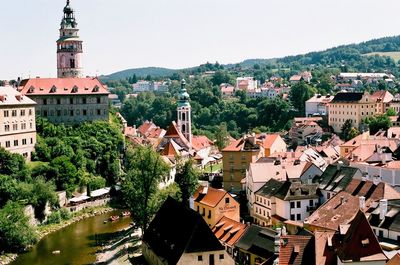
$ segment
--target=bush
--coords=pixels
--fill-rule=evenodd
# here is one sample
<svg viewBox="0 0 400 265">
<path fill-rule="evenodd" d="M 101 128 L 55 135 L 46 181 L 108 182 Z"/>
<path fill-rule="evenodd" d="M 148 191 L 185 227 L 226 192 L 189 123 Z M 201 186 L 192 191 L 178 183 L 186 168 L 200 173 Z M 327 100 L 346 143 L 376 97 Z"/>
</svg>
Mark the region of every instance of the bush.
<svg viewBox="0 0 400 265">
<path fill-rule="evenodd" d="M 61 222 L 62 218 L 60 212 L 61 211 L 56 211 L 54 212 L 48 216 L 47 223 L 48 224 L 57 224 Z"/>
<path fill-rule="evenodd" d="M 72 216 L 70 211 L 66 208 L 62 208 L 58 211 L 60 212 L 60 216 L 62 220 L 69 220 L 71 217 Z"/>
</svg>

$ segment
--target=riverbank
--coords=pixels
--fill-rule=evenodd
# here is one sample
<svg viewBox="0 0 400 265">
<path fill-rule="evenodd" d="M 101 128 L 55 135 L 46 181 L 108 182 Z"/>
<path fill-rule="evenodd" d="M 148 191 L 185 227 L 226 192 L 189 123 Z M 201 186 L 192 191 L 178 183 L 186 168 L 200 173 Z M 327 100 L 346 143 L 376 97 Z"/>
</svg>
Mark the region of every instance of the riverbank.
<svg viewBox="0 0 400 265">
<path fill-rule="evenodd" d="M 146 264 L 142 256 L 140 246 L 141 248 L 141 240 L 142 234 L 141 229 L 135 229 L 132 227 L 119 232 L 113 235 L 112 239 L 108 241 L 104 247 L 96 253 L 96 265 L 104 264 L 115 265 L 144 265 Z"/>
<path fill-rule="evenodd" d="M 55 232 L 64 228 L 72 224 L 94 216 L 100 215 L 106 213 L 113 211 L 114 209 L 108 206 L 99 206 L 91 208 L 87 208 L 79 212 L 73 213 L 71 218 L 60 223 L 56 224 L 42 225 L 37 227 L 38 241 L 40 241 L 44 237 L 49 234 Z M 7 253 L 0 256 L 0 265 L 5 265 L 9 264 L 15 260 L 19 255 L 15 253 Z"/>
</svg>

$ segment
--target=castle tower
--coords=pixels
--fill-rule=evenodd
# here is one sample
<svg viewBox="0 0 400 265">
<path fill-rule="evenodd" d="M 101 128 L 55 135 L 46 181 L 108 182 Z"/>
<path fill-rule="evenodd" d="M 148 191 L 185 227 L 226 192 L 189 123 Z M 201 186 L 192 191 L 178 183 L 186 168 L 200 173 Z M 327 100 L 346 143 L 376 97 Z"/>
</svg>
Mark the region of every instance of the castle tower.
<svg viewBox="0 0 400 265">
<path fill-rule="evenodd" d="M 67 3 L 63 10 L 64 14 L 60 26 L 60 37 L 57 41 L 57 74 L 58 78 L 75 77 L 82 77 L 81 55 L 82 53 L 82 42 L 79 37 L 78 34 L 79 29 L 77 27 L 77 23 L 75 19 L 74 11 L 70 5 L 70 0 L 67 0 Z"/>
<path fill-rule="evenodd" d="M 185 87 L 186 83 L 184 79 L 181 82 L 181 89 L 179 93 L 177 110 L 178 120 L 177 124 L 179 129 L 181 132 L 189 142 L 191 145 L 192 141 L 191 120 L 191 107 L 189 101 L 190 97 Z"/>
</svg>

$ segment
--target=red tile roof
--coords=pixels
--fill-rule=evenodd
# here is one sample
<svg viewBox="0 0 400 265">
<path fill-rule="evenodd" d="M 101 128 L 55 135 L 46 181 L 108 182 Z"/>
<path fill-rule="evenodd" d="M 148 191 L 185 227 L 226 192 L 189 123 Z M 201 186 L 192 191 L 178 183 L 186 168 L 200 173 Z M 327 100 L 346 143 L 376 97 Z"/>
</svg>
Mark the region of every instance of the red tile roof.
<svg viewBox="0 0 400 265">
<path fill-rule="evenodd" d="M 149 121 L 145 121 L 138 129 L 138 132 L 143 135 L 147 135 L 145 134 L 152 128 L 156 127 L 156 126 L 153 122 Z"/>
<path fill-rule="evenodd" d="M 270 135 L 266 135 L 264 140 L 263 140 L 262 144 L 265 149 L 270 149 L 275 142 L 278 138 L 279 137 L 281 137 L 277 134 L 268 134 Z"/>
<path fill-rule="evenodd" d="M 315 259 L 314 238 L 311 236 L 287 235 L 285 236 L 281 236 L 280 244 L 279 259 L 279 265 L 315 265 Z"/>
<path fill-rule="evenodd" d="M 95 94 L 109 94 L 107 87 L 100 82 L 97 78 L 34 78 L 28 79 L 22 81 L 19 88 L 22 94 L 27 95 L 56 95 Z"/>
<path fill-rule="evenodd" d="M 217 238 L 222 242 L 230 246 L 234 246 L 235 243 L 241 238 L 242 234 L 246 231 L 247 225 L 236 221 L 224 216 L 218 222 L 212 229 L 212 231 Z"/>
<path fill-rule="evenodd" d="M 209 147 L 213 145 L 213 143 L 207 136 L 197 135 L 192 137 L 192 148 L 193 146 L 194 150 L 199 151 L 205 148 Z"/>
<path fill-rule="evenodd" d="M 217 206 L 219 202 L 223 199 L 225 195 L 230 194 L 226 191 L 221 189 L 217 189 L 210 187 L 206 187 L 200 186 L 197 190 L 193 196 L 195 202 L 200 202 L 198 203 L 204 204 L 208 206 L 213 207 Z M 208 193 L 204 193 L 205 190 Z"/>
<path fill-rule="evenodd" d="M 399 265 L 400 263 L 400 253 L 398 253 L 390 259 L 386 265 Z"/>
</svg>

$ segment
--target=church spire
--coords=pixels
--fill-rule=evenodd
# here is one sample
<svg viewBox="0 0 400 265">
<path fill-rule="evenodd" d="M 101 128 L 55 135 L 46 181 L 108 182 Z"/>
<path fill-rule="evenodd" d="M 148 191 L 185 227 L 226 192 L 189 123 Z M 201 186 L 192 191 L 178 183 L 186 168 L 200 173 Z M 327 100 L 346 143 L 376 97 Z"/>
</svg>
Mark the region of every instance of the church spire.
<svg viewBox="0 0 400 265">
<path fill-rule="evenodd" d="M 190 97 L 186 89 L 186 82 L 183 78 L 181 82 L 181 87 L 178 98 L 178 105 L 177 109 L 178 119 L 178 127 L 181 132 L 189 142 L 191 145 L 192 141 L 191 122 L 191 107 L 189 102 L 190 98 Z"/>
<path fill-rule="evenodd" d="M 71 6 L 69 0 L 67 0 L 66 5 L 63 10 L 64 15 L 63 15 L 60 26 L 60 37 L 57 41 L 57 72 L 58 78 L 77 77 L 82 77 L 81 54 L 83 53 L 82 48 L 82 42 L 80 39 L 78 34 L 79 30 L 77 27 L 77 22 L 76 22 L 74 9 Z"/>
</svg>

